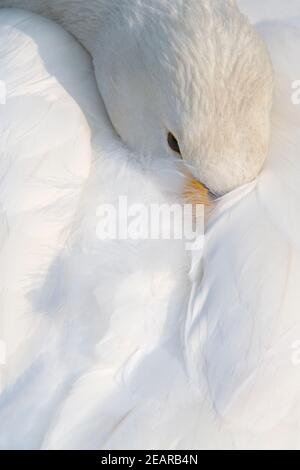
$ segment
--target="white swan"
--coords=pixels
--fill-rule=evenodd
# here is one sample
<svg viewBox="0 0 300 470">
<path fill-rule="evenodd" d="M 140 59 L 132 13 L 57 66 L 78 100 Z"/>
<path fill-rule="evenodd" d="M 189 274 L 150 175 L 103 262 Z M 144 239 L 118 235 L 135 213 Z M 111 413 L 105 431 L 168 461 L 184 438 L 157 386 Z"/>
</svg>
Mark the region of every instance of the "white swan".
<svg viewBox="0 0 300 470">
<path fill-rule="evenodd" d="M 221 194 L 254 179 L 260 171 L 267 153 L 269 133 L 269 115 L 272 98 L 272 69 L 263 43 L 232 0 L 167 0 L 163 1 L 157 0 L 88 0 L 82 5 L 81 0 L 0 0 L 0 7 L 10 6 L 21 7 L 47 16 L 58 21 L 82 43 L 92 55 L 99 89 L 112 123 L 124 142 L 139 153 L 149 153 L 153 155 L 168 155 L 181 152 L 183 159 L 193 164 L 196 175 L 213 193 Z"/>
<path fill-rule="evenodd" d="M 289 0 L 288 5 L 286 5 L 280 0 L 263 0 L 263 3 L 259 0 L 238 0 L 238 4 L 240 8 L 250 19 L 254 23 L 255 23 L 267 20 L 267 21 L 274 20 L 281 20 L 299 16 L 300 12 L 300 4 L 299 0 Z"/>
<path fill-rule="evenodd" d="M 128 193 L 133 200 L 166 200 L 162 187 L 176 191 L 177 180 L 170 182 L 170 172 L 160 171 L 158 176 L 149 169 L 145 173 L 113 136 L 97 95 L 87 57 L 68 36 L 46 21 L 26 13 L 6 12 L 0 14 L 4 48 L 0 70 L 5 71 L 10 91 L 7 108 L 1 109 L 7 123 L 0 130 L 15 129 L 15 135 L 34 140 L 15 146 L 15 138 L 4 141 L 4 152 L 16 165 L 2 166 L 1 195 L 6 207 L 3 226 L 10 227 L 1 239 L 1 268 L 6 282 L 0 296 L 7 301 L 5 322 L 8 344 L 13 344 L 4 376 L 4 391 L 0 400 L 0 447 L 11 448 L 233 448 L 299 447 L 299 367 L 298 340 L 299 283 L 298 240 L 299 226 L 298 205 L 298 110 L 290 101 L 290 82 L 300 74 L 294 59 L 299 45 L 297 21 L 266 25 L 261 30 L 269 44 L 275 68 L 276 88 L 269 157 L 258 183 L 228 195 L 220 202 L 209 229 L 204 257 L 204 278 L 195 276 L 192 295 L 184 267 L 186 260 L 182 246 L 140 244 L 99 246 L 95 240 L 94 221 L 95 208 L 99 201 L 115 200 L 118 193 Z M 51 133 L 47 142 L 65 137 L 53 123 L 66 113 L 70 110 L 70 145 L 55 154 L 56 146 L 49 153 L 45 170 L 34 179 L 25 178 L 39 193 L 32 201 L 26 188 L 18 195 L 14 178 L 27 169 L 28 161 L 22 164 L 21 149 L 32 149 L 31 142 L 45 144 L 44 132 Z M 90 127 L 93 131 L 92 151 L 103 158 L 94 168 L 85 194 L 79 228 L 69 225 L 88 170 Z M 78 177 L 75 188 L 70 154 L 72 148 L 78 156 Z M 52 228 L 46 248 L 38 235 L 46 224 Z M 59 162 L 63 156 L 67 164 L 62 165 L 64 184 L 57 187 L 56 182 L 61 170 Z M 26 61 L 16 67 L 19 52 L 26 44 Z M 24 95 L 32 105 L 38 95 L 37 111 L 29 114 Z M 15 120 L 20 108 L 27 117 L 30 130 L 22 131 L 27 119 Z M 35 204 L 42 196 L 49 211 L 41 212 Z M 73 240 L 61 254 L 60 247 L 71 232 Z M 172 162 L 158 163 L 161 171 L 172 167 Z M 72 97 L 80 104 L 88 120 L 88 126 Z M 56 37 L 58 50 L 53 54 L 49 47 Z M 49 118 L 48 124 L 36 112 L 43 109 L 42 115 Z M 59 217 L 68 207 L 67 220 Z M 20 261 L 17 271 L 12 260 L 16 258 Z M 81 80 L 88 80 L 82 93 Z M 112 187 L 111 180 L 117 180 L 117 189 Z M 51 188 L 44 186 L 44 174 Z M 52 118 L 48 110 L 57 108 Z M 54 173 L 50 180 L 48 164 Z M 21 319 L 19 331 L 14 330 Z"/>
</svg>

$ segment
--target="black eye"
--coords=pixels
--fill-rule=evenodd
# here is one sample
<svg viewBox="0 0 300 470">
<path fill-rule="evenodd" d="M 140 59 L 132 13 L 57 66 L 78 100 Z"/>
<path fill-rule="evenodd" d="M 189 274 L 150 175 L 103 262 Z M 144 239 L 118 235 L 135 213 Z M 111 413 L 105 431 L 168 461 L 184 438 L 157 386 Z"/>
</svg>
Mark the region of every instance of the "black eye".
<svg viewBox="0 0 300 470">
<path fill-rule="evenodd" d="M 171 132 L 169 132 L 168 135 L 168 144 L 169 146 L 172 150 L 180 155 L 181 155 L 181 153 L 179 145 L 177 140 Z"/>
</svg>

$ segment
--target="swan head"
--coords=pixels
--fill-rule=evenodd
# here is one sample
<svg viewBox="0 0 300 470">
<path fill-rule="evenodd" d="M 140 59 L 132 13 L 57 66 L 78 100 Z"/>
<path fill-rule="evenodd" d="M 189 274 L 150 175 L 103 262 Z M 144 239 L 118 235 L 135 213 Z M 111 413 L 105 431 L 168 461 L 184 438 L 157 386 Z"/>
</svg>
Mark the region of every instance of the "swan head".
<svg viewBox="0 0 300 470">
<path fill-rule="evenodd" d="M 134 151 L 155 156 L 180 157 L 191 166 L 193 175 L 214 194 L 221 195 L 256 178 L 262 167 L 267 153 L 269 137 L 269 124 L 273 87 L 273 74 L 270 59 L 264 43 L 245 17 L 241 14 L 233 0 L 130 0 L 124 9 L 120 6 L 106 23 L 99 38 L 101 45 L 101 60 L 97 61 L 97 53 L 93 54 L 98 85 L 112 123 L 122 140 Z"/>
</svg>

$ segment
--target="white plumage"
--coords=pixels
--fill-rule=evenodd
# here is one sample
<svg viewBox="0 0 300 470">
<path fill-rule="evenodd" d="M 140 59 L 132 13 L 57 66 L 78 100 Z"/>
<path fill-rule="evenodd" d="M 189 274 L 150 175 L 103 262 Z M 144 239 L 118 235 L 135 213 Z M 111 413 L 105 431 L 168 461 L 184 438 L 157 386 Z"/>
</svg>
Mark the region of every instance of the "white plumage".
<svg viewBox="0 0 300 470">
<path fill-rule="evenodd" d="M 259 27 L 270 49 L 275 71 L 275 101 L 272 117 L 272 136 L 268 159 L 258 181 L 225 196 L 219 201 L 208 225 L 202 263 L 189 276 L 190 260 L 182 242 L 99 242 L 96 236 L 96 209 L 102 202 L 115 202 L 119 194 L 128 194 L 130 202 L 174 201 L 180 193 L 184 182 L 175 162 L 157 161 L 138 161 L 114 139 L 98 94 L 89 58 L 70 36 L 52 23 L 26 12 L 0 11 L 0 79 L 7 81 L 7 105 L 0 105 L 0 202 L 1 340 L 6 346 L 7 363 L 1 367 L 0 448 L 184 448 L 299 448 L 300 329 L 299 181 L 300 108 L 292 104 L 292 82 L 300 77 L 296 59 L 300 43 L 300 23 L 291 7 L 291 19 L 266 23 Z M 262 19 L 268 19 L 267 8 Z M 254 16 L 253 1 L 249 5 Z"/>
<path fill-rule="evenodd" d="M 173 135 L 183 160 L 192 165 L 194 174 L 212 193 L 220 195 L 255 179 L 265 160 L 269 141 L 270 119 L 273 91 L 273 71 L 265 45 L 246 17 L 241 14 L 234 1 L 220 0 L 117 0 L 86 0 L 83 8 L 81 0 L 0 0 L 0 7 L 19 7 L 57 21 L 78 40 L 92 56 L 97 85 L 113 127 L 127 147 L 136 152 L 137 156 L 144 154 L 173 158 L 177 154 L 169 144 L 168 134 Z"/>
</svg>

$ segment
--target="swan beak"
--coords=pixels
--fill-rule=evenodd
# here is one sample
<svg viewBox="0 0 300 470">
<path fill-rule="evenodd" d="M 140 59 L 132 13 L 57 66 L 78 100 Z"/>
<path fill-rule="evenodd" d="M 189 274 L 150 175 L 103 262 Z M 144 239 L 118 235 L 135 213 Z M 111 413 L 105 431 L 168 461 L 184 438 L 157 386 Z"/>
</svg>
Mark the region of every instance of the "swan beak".
<svg viewBox="0 0 300 470">
<path fill-rule="evenodd" d="M 184 202 L 195 205 L 197 204 L 201 204 L 205 206 L 205 208 L 211 208 L 213 199 L 208 189 L 204 185 L 191 176 L 188 178 L 184 188 L 183 197 L 184 195 Z"/>
</svg>

